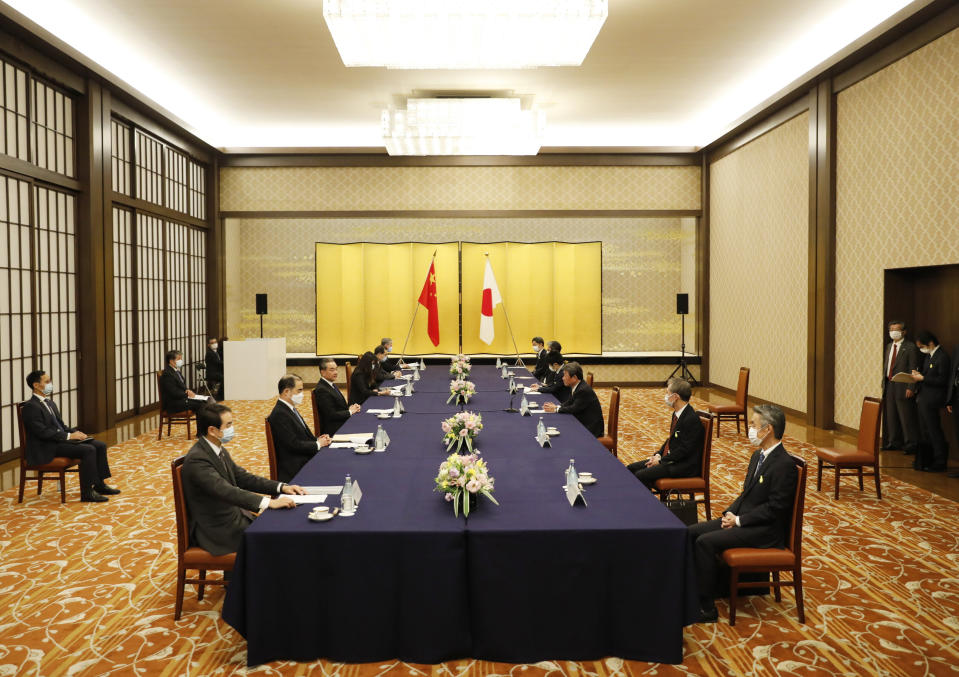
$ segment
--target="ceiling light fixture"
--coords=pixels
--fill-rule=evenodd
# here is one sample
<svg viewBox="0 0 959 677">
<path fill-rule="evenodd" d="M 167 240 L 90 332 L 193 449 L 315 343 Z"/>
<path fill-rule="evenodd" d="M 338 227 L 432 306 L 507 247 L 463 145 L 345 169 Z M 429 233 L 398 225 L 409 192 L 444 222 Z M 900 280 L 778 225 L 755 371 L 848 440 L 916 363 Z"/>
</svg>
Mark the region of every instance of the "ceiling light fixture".
<svg viewBox="0 0 959 677">
<path fill-rule="evenodd" d="M 383 140 L 389 155 L 535 155 L 540 148 L 545 125 L 545 114 L 535 109 L 523 110 L 519 98 L 410 98 L 406 110 L 394 109 L 384 110 L 382 114 Z"/>
<path fill-rule="evenodd" d="M 360 66 L 385 67 L 393 69 L 510 69 L 546 66 L 580 66 L 608 16 L 608 0 L 400 0 L 324 0 L 324 16 L 344 64 L 349 67 Z"/>
</svg>

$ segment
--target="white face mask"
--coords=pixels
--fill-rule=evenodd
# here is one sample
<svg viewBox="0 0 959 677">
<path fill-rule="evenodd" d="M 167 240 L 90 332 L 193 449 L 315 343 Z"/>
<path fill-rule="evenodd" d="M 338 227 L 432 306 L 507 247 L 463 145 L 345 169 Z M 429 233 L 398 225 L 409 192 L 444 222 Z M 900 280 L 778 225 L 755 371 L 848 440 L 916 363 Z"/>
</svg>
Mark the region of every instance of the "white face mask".
<svg viewBox="0 0 959 677">
<path fill-rule="evenodd" d="M 920 347 L 920 351 L 924 354 L 929 354 L 932 352 L 931 349 L 930 349 L 926 347 Z"/>
<path fill-rule="evenodd" d="M 758 447 L 762 445 L 762 439 L 758 437 L 758 430 L 754 427 L 750 426 L 748 430 L 748 437 L 751 444 Z"/>
<path fill-rule="evenodd" d="M 176 360 L 175 364 L 178 369 L 182 367 L 184 363 L 183 359 L 179 359 L 177 360 Z"/>
<path fill-rule="evenodd" d="M 387 353 L 391 353 L 393 348 L 392 349 L 392 345 L 390 345 L 386 347 L 386 349 Z"/>
<path fill-rule="evenodd" d="M 235 434 L 234 427 L 231 425 L 223 431 L 220 441 L 221 444 L 227 443 L 234 439 Z"/>
<path fill-rule="evenodd" d="M 673 402 L 671 399 L 673 393 L 666 393 L 664 397 L 664 400 L 667 405 L 668 406 L 672 406 Z"/>
<path fill-rule="evenodd" d="M 52 394 L 53 390 L 53 386 L 52 382 L 49 382 L 44 386 L 43 391 L 44 395 L 48 396 Z"/>
<path fill-rule="evenodd" d="M 532 351 L 533 353 L 537 353 L 541 350 L 540 349 L 537 345 L 533 344 L 532 347 Z"/>
<path fill-rule="evenodd" d="M 302 405 L 304 398 L 304 393 L 300 392 L 291 396 L 292 402 L 296 405 Z"/>
<path fill-rule="evenodd" d="M 215 351 L 218 350 L 218 343 L 212 343 L 211 345 L 210 343 L 210 348 Z"/>
<path fill-rule="evenodd" d="M 889 334 L 890 339 L 894 341 L 899 341 L 902 337 L 902 332 L 900 331 L 890 331 Z"/>
</svg>

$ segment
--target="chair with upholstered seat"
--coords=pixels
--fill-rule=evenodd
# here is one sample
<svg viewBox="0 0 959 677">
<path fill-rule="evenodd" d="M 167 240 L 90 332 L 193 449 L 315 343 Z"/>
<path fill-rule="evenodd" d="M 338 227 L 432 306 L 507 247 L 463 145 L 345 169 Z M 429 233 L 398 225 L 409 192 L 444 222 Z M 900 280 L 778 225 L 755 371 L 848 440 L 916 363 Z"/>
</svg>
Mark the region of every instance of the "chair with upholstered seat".
<svg viewBox="0 0 959 677">
<path fill-rule="evenodd" d="M 881 500 L 881 493 L 879 469 L 879 446 L 882 407 L 879 399 L 871 397 L 864 397 L 862 406 L 856 450 L 842 450 L 831 448 L 817 449 L 818 464 L 817 491 L 821 491 L 823 470 L 835 469 L 834 498 L 839 499 L 839 484 L 841 476 L 858 476 L 860 492 L 864 490 L 863 477 L 874 476 L 877 498 Z M 872 467 L 872 473 L 863 473 L 865 467 Z M 852 472 L 841 472 L 841 470 L 849 470 Z"/>
<path fill-rule="evenodd" d="M 216 557 L 203 548 L 189 546 L 189 520 L 182 482 L 182 467 L 185 457 L 181 456 L 173 460 L 171 464 L 177 535 L 177 582 L 174 620 L 179 620 L 181 615 L 185 585 L 189 584 L 198 585 L 198 601 L 203 599 L 205 585 L 226 585 L 225 573 L 231 571 L 235 563 L 236 553 L 230 553 Z M 209 571 L 220 571 L 224 573 L 224 578 L 207 579 L 205 574 Z M 198 573 L 198 578 L 186 578 L 186 572 L 195 569 Z"/>
<path fill-rule="evenodd" d="M 277 481 L 277 466 L 276 455 L 271 425 L 268 417 L 264 419 L 268 456 L 270 474 L 269 476 L 272 481 Z"/>
<path fill-rule="evenodd" d="M 191 439 L 191 424 L 195 419 L 195 413 L 189 409 L 178 412 L 166 412 L 163 394 L 163 389 L 161 383 L 162 371 L 156 371 L 156 379 L 158 392 L 159 412 L 159 424 L 157 440 L 161 440 L 164 423 L 167 425 L 167 432 L 168 438 L 172 433 L 172 425 L 185 425 L 187 430 L 187 440 Z"/>
<path fill-rule="evenodd" d="M 587 371 L 585 375 L 585 380 L 588 386 L 589 385 L 591 389 L 593 386 L 594 376 L 592 372 L 588 371 Z"/>
<path fill-rule="evenodd" d="M 704 504 L 706 519 L 711 520 L 710 485 L 710 472 L 713 416 L 709 413 L 704 411 L 696 411 L 704 428 L 704 445 L 702 453 L 702 466 L 700 475 L 696 477 L 679 477 L 673 478 L 667 477 L 656 480 L 653 486 L 654 492 L 658 494 L 664 502 L 669 492 L 674 491 L 680 494 L 689 494 L 691 500 Z M 703 499 L 697 499 L 696 495 L 702 493 Z"/>
<path fill-rule="evenodd" d="M 730 602 L 729 623 L 734 626 L 738 592 L 740 588 L 768 588 L 771 584 L 775 590 L 775 600 L 781 602 L 781 586 L 790 586 L 794 588 L 799 623 L 805 623 L 802 580 L 801 544 L 807 467 L 805 461 L 795 456 L 791 455 L 797 467 L 797 488 L 793 504 L 786 548 L 732 548 L 724 551 L 722 557 L 724 562 L 730 569 Z M 764 573 L 772 573 L 773 580 L 740 581 L 740 574 L 749 572 Z M 792 572 L 792 580 L 780 581 L 780 572 Z"/>
<path fill-rule="evenodd" d="M 353 367 L 348 360 L 345 364 L 346 391 L 346 396 L 348 400 L 349 396 L 349 391 L 352 383 L 351 378 L 352 380 Z M 358 362 L 359 365 L 359 359 Z"/>
<path fill-rule="evenodd" d="M 737 427 L 737 434 L 741 432 L 740 423 L 741 419 L 744 426 L 748 427 L 747 416 L 747 410 L 748 390 L 750 369 L 746 367 L 741 367 L 739 377 L 736 394 L 736 403 L 732 405 L 708 405 L 708 409 L 715 419 L 717 439 L 720 435 L 721 420 L 735 420 Z"/>
<path fill-rule="evenodd" d="M 79 460 L 66 457 L 55 457 L 50 463 L 38 465 L 29 465 L 26 460 L 26 432 L 22 416 L 23 403 L 17 402 L 16 411 L 21 444 L 20 463 L 20 481 L 18 503 L 22 503 L 26 481 L 37 481 L 37 495 L 41 495 L 43 481 L 46 476 L 58 477 L 61 503 L 65 503 L 66 495 L 65 490 L 66 472 L 79 473 Z M 34 472 L 33 477 L 29 476 L 27 472 Z"/>
<path fill-rule="evenodd" d="M 322 421 L 319 413 L 318 400 L 314 392 L 310 392 L 314 426 L 314 433 L 317 438 L 322 434 Z"/>
<path fill-rule="evenodd" d="M 619 387 L 613 387 L 610 398 L 609 411 L 607 419 L 608 429 L 608 435 L 598 438 L 598 441 L 606 447 L 614 456 L 618 456 L 618 421 L 619 415 L 620 393 Z"/>
</svg>

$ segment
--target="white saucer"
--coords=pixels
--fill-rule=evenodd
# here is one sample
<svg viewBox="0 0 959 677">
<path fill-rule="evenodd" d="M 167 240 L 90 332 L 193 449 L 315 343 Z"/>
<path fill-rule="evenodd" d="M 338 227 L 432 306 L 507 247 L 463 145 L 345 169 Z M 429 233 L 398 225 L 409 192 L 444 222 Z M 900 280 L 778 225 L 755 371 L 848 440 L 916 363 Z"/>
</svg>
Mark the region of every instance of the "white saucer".
<svg viewBox="0 0 959 677">
<path fill-rule="evenodd" d="M 557 430 L 553 430 L 547 429 L 546 433 L 547 433 L 548 436 L 557 436 L 561 433 Z"/>
<path fill-rule="evenodd" d="M 577 481 L 582 485 L 591 485 L 596 483 L 597 479 L 594 477 L 586 477 L 580 476 Z"/>
<path fill-rule="evenodd" d="M 392 417 L 392 414 L 384 413 L 379 413 L 381 414 L 377 414 L 377 418 L 382 419 L 388 419 Z"/>
<path fill-rule="evenodd" d="M 350 512 L 340 511 L 342 512 L 338 512 L 339 516 L 346 517 L 354 516 L 356 511 Z"/>
<path fill-rule="evenodd" d="M 308 514 L 308 520 L 315 522 L 323 522 L 331 520 L 333 518 L 333 514 L 329 512 L 325 512 L 317 515 L 311 514 L 313 513 Z"/>
<path fill-rule="evenodd" d="M 372 453 L 373 449 L 374 448 L 368 447 L 367 448 L 362 450 L 358 447 L 354 448 L 354 454 L 365 455 L 371 453 Z"/>
</svg>

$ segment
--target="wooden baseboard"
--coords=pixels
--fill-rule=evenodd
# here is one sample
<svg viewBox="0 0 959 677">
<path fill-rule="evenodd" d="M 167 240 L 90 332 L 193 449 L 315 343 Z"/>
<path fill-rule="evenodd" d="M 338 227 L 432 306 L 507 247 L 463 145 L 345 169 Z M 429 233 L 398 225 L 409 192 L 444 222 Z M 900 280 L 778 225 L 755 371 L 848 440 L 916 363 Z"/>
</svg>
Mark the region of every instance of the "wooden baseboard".
<svg viewBox="0 0 959 677">
<path fill-rule="evenodd" d="M 805 412 L 786 407 L 778 403 L 749 395 L 747 402 L 750 408 L 759 404 L 770 404 L 780 408 L 788 415 L 803 419 L 806 419 L 807 415 Z M 736 390 L 710 383 L 703 386 L 731 396 L 736 397 Z"/>
</svg>

